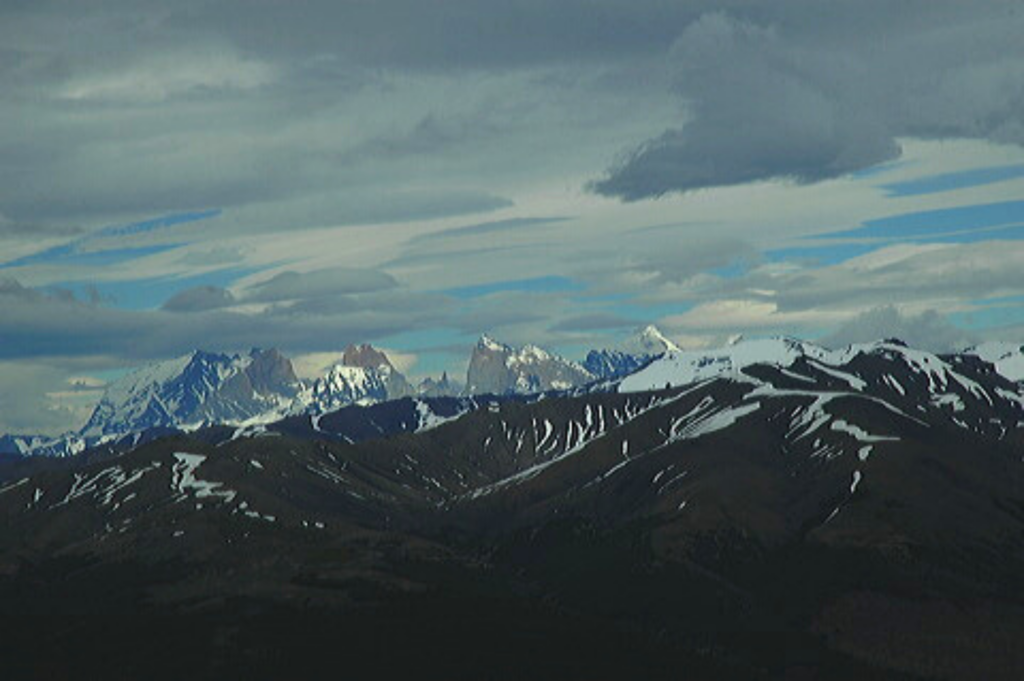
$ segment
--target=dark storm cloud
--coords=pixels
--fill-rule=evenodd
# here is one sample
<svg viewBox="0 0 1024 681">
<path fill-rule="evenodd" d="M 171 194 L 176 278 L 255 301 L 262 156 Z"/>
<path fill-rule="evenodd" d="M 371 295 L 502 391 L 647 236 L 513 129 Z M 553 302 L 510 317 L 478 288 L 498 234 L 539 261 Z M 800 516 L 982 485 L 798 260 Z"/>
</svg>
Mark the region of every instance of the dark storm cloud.
<svg viewBox="0 0 1024 681">
<path fill-rule="evenodd" d="M 800 3 L 772 3 L 759 12 L 715 12 L 706 14 L 683 30 L 667 57 L 676 72 L 676 88 L 687 109 L 682 126 L 663 132 L 627 155 L 592 187 L 600 193 L 633 201 L 672 192 L 782 178 L 803 184 L 840 176 L 898 157 L 900 137 L 941 138 L 976 138 L 1016 144 L 1024 143 L 1024 32 L 1024 14 L 1010 2 L 966 3 L 959 9 L 947 4 L 834 2 L 802 15 L 791 11 Z"/>
<path fill-rule="evenodd" d="M 633 200 L 673 191 L 783 177 L 807 183 L 867 167 L 898 155 L 897 136 L 966 136 L 1018 143 L 1024 139 L 1020 40 L 1024 20 L 1010 2 L 840 0 L 836 2 L 727 0 L 567 0 L 556 4 L 542 0 L 423 2 L 408 0 L 282 3 L 269 0 L 165 3 L 110 1 L 6 4 L 0 9 L 0 88 L 0 209 L 13 233 L 61 232 L 199 205 L 223 207 L 229 216 L 249 210 L 229 226 L 236 232 L 449 216 L 506 208 L 499 178 L 531 163 L 511 131 L 529 130 L 541 148 L 573 111 L 590 112 L 597 92 L 664 91 L 658 73 L 673 72 L 684 117 L 678 127 L 661 132 L 623 158 L 594 189 Z M 563 109 L 543 111 L 543 105 L 590 78 L 591 90 Z M 513 85 L 492 80 L 515 70 L 535 74 Z M 557 78 L 540 70 L 554 66 L 576 69 Z M 498 193 L 469 186 L 491 177 Z M 534 161 L 551 167 L 556 155 Z"/>
<path fill-rule="evenodd" d="M 670 43 L 676 31 L 709 2 L 665 2 L 661 0 L 565 0 L 555 3 L 544 0 L 447 0 L 443 3 L 425 3 L 418 0 L 383 0 L 344 2 L 312 0 L 298 6 L 267 0 L 243 3 L 246 19 L 237 21 L 240 5 L 234 2 L 212 4 L 184 3 L 187 7 L 174 11 L 167 21 L 186 30 L 202 30 L 212 23 L 225 28 L 239 44 L 256 51 L 268 49 L 281 53 L 332 52 L 359 63 L 417 69 L 513 67 L 541 63 L 556 59 L 601 59 L 635 53 L 648 53 Z"/>
<path fill-rule="evenodd" d="M 236 303 L 235 297 L 228 291 L 222 288 L 213 286 L 201 286 L 184 290 L 174 295 L 163 304 L 162 309 L 173 312 L 196 312 L 217 309 L 231 306 Z"/>
</svg>

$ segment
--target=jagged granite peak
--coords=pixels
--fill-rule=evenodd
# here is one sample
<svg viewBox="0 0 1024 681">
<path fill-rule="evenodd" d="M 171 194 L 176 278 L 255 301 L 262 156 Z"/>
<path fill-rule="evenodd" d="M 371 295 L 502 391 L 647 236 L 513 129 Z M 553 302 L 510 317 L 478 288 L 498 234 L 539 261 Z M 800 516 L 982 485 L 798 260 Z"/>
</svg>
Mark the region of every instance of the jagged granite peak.
<svg viewBox="0 0 1024 681">
<path fill-rule="evenodd" d="M 369 344 L 353 344 L 346 347 L 340 362 L 331 367 L 326 374 L 304 390 L 292 409 L 292 413 L 304 413 L 321 414 L 351 405 L 368 405 L 415 395 L 416 391 L 403 374 L 398 371 L 385 353 Z"/>
<path fill-rule="evenodd" d="M 369 344 L 351 344 L 344 350 L 342 364 L 349 367 L 357 367 L 378 372 L 386 387 L 387 399 L 396 399 L 415 395 L 416 391 L 403 374 L 396 369 L 387 354 Z"/>
<path fill-rule="evenodd" d="M 183 356 L 137 369 L 109 386 L 80 435 L 87 438 L 103 438 L 160 427 L 171 428 L 193 427 L 207 423 L 243 421 L 287 405 L 299 394 L 300 386 L 290 362 L 275 350 L 254 350 L 247 355 L 214 353 L 197 350 Z"/>
<path fill-rule="evenodd" d="M 490 351 L 501 352 L 507 351 L 511 352 L 513 349 L 512 347 L 496 340 L 486 333 L 480 336 L 476 346 L 478 349 Z"/>
<path fill-rule="evenodd" d="M 517 348 L 497 341 L 485 334 L 480 338 L 473 351 L 467 372 L 466 394 L 527 394 L 555 390 L 563 390 L 593 381 L 595 377 L 582 366 L 531 344 Z"/>
<path fill-rule="evenodd" d="M 378 370 L 389 369 L 394 370 L 394 367 L 390 360 L 384 352 L 379 350 L 368 344 L 350 344 L 344 351 L 341 363 L 346 366 L 380 369 Z"/>
<path fill-rule="evenodd" d="M 300 383 L 291 361 L 275 348 L 264 350 L 254 348 L 250 353 L 251 363 L 246 372 L 255 390 L 263 392 L 285 385 L 293 386 Z"/>
</svg>

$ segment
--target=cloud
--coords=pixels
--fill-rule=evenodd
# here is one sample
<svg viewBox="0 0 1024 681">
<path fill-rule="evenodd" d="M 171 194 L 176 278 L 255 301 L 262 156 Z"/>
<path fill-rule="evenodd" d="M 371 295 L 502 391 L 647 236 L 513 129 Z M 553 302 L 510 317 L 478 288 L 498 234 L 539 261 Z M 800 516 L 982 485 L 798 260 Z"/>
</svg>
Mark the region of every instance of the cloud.
<svg viewBox="0 0 1024 681">
<path fill-rule="evenodd" d="M 548 226 L 554 223 L 563 222 L 569 219 L 565 217 L 531 217 L 529 218 L 514 218 L 492 221 L 465 226 L 449 228 L 424 234 L 410 240 L 406 246 L 413 247 L 421 247 L 431 242 L 460 240 L 470 237 L 483 236 L 490 239 L 495 235 L 520 232 Z"/>
<path fill-rule="evenodd" d="M 68 381 L 65 369 L 38 363 L 20 361 L 16 362 L 0 362 L 0 385 L 19 386 L 19 390 L 0 390 L 0 433 L 56 435 L 83 424 L 101 393 L 100 385 L 92 378 L 86 384 L 81 377 L 74 383 Z"/>
<path fill-rule="evenodd" d="M 0 212 L 0 237 L 36 237 L 42 236 L 51 237 L 63 237 L 79 235 L 82 231 L 81 227 L 71 225 L 51 225 L 39 223 L 18 222 L 8 218 Z"/>
<path fill-rule="evenodd" d="M 443 322 L 450 318 L 451 309 L 443 298 L 394 289 L 360 294 L 315 297 L 292 303 L 272 304 L 257 312 L 231 308 L 186 311 L 187 303 L 178 302 L 178 310 L 127 310 L 110 308 L 94 301 L 82 301 L 65 291 L 43 292 L 28 288 L 13 280 L 0 280 L 0 359 L 56 359 L 72 357 L 117 357 L 125 365 L 183 354 L 199 346 L 209 350 L 233 351 L 254 346 L 275 347 L 294 352 L 328 351 L 346 345 Z M 217 292 L 190 295 L 203 302 L 219 297 Z"/>
<path fill-rule="evenodd" d="M 798 310 L 842 306 L 859 309 L 887 300 L 898 300 L 906 304 L 927 305 L 943 308 L 953 303 L 963 305 L 974 299 L 1015 295 L 1020 293 L 1020 263 L 1024 257 L 1024 241 L 990 241 L 970 244 L 933 244 L 892 246 L 828 267 L 775 274 L 763 270 L 733 284 L 736 288 L 747 287 L 773 291 L 781 310 Z"/>
<path fill-rule="evenodd" d="M 582 315 L 562 319 L 550 327 L 551 332 L 583 332 L 603 330 L 631 328 L 637 326 L 636 320 L 609 313 L 598 313 L 594 314 Z"/>
<path fill-rule="evenodd" d="M 962 349 L 978 341 L 974 334 L 954 326 L 935 310 L 926 310 L 917 314 L 905 314 L 893 305 L 871 308 L 838 327 L 819 342 L 830 347 L 840 347 L 852 344 L 869 342 L 885 338 L 898 338 L 912 347 L 939 352 L 948 352 Z"/>
<path fill-rule="evenodd" d="M 202 50 L 194 47 L 187 52 L 156 55 L 124 65 L 122 69 L 77 76 L 62 85 L 57 97 L 75 102 L 85 100 L 97 100 L 118 103 L 142 101 L 147 102 L 160 102 L 171 97 L 212 90 L 246 90 L 268 85 L 278 78 L 276 70 L 269 64 L 227 51 L 212 49 Z"/>
<path fill-rule="evenodd" d="M 245 302 L 276 302 L 288 300 L 317 298 L 327 296 L 342 296 L 386 290 L 397 286 L 397 282 L 391 275 L 378 270 L 339 267 L 303 273 L 288 271 L 277 274 L 265 281 L 248 286 L 242 298 Z"/>
<path fill-rule="evenodd" d="M 628 154 L 591 187 L 599 193 L 632 201 L 674 192 L 776 179 L 807 183 L 841 176 L 896 158 L 900 153 L 899 138 L 975 138 L 1015 144 L 1024 144 L 1024 108 L 1019 106 L 1024 90 L 1024 48 L 1016 37 L 1024 30 L 1024 16 L 999 3 L 984 3 L 966 16 L 941 2 L 922 9 L 916 21 L 898 5 L 863 6 L 857 16 L 850 17 L 851 2 L 831 3 L 830 12 L 798 17 L 791 11 L 799 3 L 779 3 L 756 19 L 724 12 L 708 12 L 681 32 L 668 57 L 677 72 L 676 87 L 687 108 L 684 123 L 648 140 Z M 845 24 L 853 17 L 860 25 Z"/>
<path fill-rule="evenodd" d="M 169 298 L 162 306 L 163 310 L 174 312 L 195 312 L 211 310 L 231 306 L 236 303 L 235 297 L 228 291 L 220 287 L 208 286 L 200 286 L 182 291 Z"/>
<path fill-rule="evenodd" d="M 806 332 L 834 325 L 848 317 L 840 310 L 782 310 L 775 301 L 754 298 L 716 299 L 700 304 L 683 314 L 668 316 L 658 322 L 668 329 L 682 333 L 734 333 L 738 331 L 766 334 L 779 334 L 784 329 L 794 332 Z"/>
<path fill-rule="evenodd" d="M 620 248 L 621 236 L 610 243 L 595 243 L 581 250 L 573 260 L 577 269 L 575 275 L 589 283 L 592 291 L 613 294 L 636 294 L 648 302 L 681 299 L 681 294 L 688 292 L 690 298 L 708 283 L 718 283 L 718 277 L 708 272 L 722 272 L 734 267 L 743 269 L 760 261 L 760 255 L 749 243 L 737 238 L 708 236 L 715 228 L 700 226 L 695 228 L 677 227 L 661 230 L 644 230 L 631 236 L 629 249 Z"/>
</svg>

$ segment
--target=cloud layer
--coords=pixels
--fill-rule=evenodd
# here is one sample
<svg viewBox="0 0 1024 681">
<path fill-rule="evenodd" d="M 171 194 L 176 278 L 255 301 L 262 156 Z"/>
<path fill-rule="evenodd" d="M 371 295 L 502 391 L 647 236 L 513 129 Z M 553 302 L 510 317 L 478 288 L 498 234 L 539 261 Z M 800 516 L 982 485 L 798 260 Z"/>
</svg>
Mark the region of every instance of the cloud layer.
<svg viewBox="0 0 1024 681">
<path fill-rule="evenodd" d="M 915 15 L 907 9 L 915 3 L 889 3 L 883 7 L 862 7 L 851 24 L 850 2 L 829 3 L 828 16 L 809 10 L 810 17 L 796 17 L 790 12 L 798 3 L 775 3 L 757 19 L 722 11 L 706 14 L 683 30 L 667 57 L 676 74 L 676 88 L 687 109 L 683 124 L 645 142 L 610 170 L 608 176 L 592 185 L 599 193 L 633 200 L 680 191 L 774 179 L 814 182 L 869 168 L 900 156 L 899 138 L 978 138 L 1020 145 L 1024 142 L 1024 49 L 1018 37 L 1024 30 L 1024 15 L 1006 3 L 975 3 L 967 15 L 938 2 Z"/>
</svg>

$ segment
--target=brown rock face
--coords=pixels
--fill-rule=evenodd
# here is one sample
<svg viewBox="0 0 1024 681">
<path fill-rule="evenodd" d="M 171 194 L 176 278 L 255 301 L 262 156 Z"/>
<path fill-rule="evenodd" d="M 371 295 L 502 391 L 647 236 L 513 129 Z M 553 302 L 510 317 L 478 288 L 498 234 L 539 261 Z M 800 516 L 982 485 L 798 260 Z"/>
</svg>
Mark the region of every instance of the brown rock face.
<svg viewBox="0 0 1024 681">
<path fill-rule="evenodd" d="M 274 348 L 267 350 L 254 350 L 251 355 L 253 361 L 245 371 L 254 389 L 258 392 L 269 392 L 275 390 L 279 390 L 281 386 L 290 386 L 299 382 L 294 370 L 291 361 Z"/>
<path fill-rule="evenodd" d="M 375 371 L 379 373 L 387 389 L 387 399 L 396 399 L 414 395 L 416 391 L 403 374 L 395 368 L 385 353 L 368 344 L 352 344 L 346 348 L 343 355 L 342 362 L 345 366 L 356 367 Z"/>
<path fill-rule="evenodd" d="M 368 369 L 379 369 L 384 366 L 394 371 L 394 367 L 385 353 L 368 344 L 352 344 L 346 348 L 343 355 L 342 362 L 345 366 L 360 367 Z"/>
</svg>

